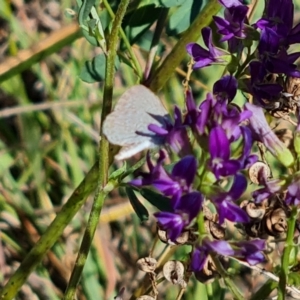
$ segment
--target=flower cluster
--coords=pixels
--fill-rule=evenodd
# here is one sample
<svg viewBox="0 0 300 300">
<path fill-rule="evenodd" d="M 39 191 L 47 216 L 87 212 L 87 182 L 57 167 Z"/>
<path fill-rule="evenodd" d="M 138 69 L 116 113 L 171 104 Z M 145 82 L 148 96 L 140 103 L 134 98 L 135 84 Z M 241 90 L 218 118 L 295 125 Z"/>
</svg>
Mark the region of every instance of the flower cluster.
<svg viewBox="0 0 300 300">
<path fill-rule="evenodd" d="M 299 127 L 300 87 L 299 83 L 300 73 L 295 63 L 300 53 L 288 53 L 291 44 L 300 43 L 299 24 L 293 27 L 293 4 L 291 0 L 268 0 L 265 9 L 264 16 L 250 26 L 247 17 L 248 7 L 237 0 L 219 1 L 225 7 L 224 18 L 214 16 L 214 22 L 222 42 L 227 42 L 227 50 L 220 49 L 213 44 L 212 29 L 208 27 L 202 29 L 202 36 L 206 49 L 196 43 L 190 43 L 185 47 L 193 62 L 193 69 L 196 70 L 216 64 L 224 66 L 226 75 L 214 83 L 212 91 L 197 105 L 190 87 L 185 89 L 186 113 L 182 114 L 179 108 L 175 107 L 174 122 L 168 121 L 164 128 L 151 124 L 148 128 L 165 141 L 166 149 L 173 151 L 172 157 L 180 157 L 171 170 L 165 166 L 167 154 L 161 149 L 155 164 L 148 153 L 147 160 L 149 173 L 141 173 L 139 177 L 129 183 L 141 189 L 150 185 L 159 193 L 169 198 L 171 210 L 154 213 L 159 227 L 166 233 L 167 241 L 175 243 L 185 232 L 193 232 L 193 239 L 187 241 L 192 247 L 188 269 L 194 272 L 197 279 L 203 278 L 203 271 L 209 265 L 215 265 L 209 259 L 217 255 L 234 257 L 246 261 L 251 265 L 263 262 L 265 258 L 263 252 L 266 248 L 265 238 L 269 236 L 286 237 L 287 221 L 294 206 L 298 206 L 300 202 L 300 183 L 299 176 L 276 174 L 279 178 L 272 178 L 271 164 L 280 163 L 283 168 L 290 168 L 290 174 L 300 171 L 294 163 L 300 152 L 299 141 L 295 138 L 295 147 L 291 150 L 291 143 L 287 145 L 278 132 L 270 127 L 270 121 L 266 119 L 265 113 L 269 113 L 271 118 L 279 118 Z M 243 234 L 239 241 L 227 241 L 223 232 L 228 221 L 234 223 Z M 236 105 L 235 98 L 239 88 L 246 96 L 244 105 Z M 251 182 L 251 199 L 243 199 Z M 270 164 L 266 159 L 266 150 L 273 155 Z M 255 145 L 259 146 L 255 154 L 253 150 Z"/>
</svg>

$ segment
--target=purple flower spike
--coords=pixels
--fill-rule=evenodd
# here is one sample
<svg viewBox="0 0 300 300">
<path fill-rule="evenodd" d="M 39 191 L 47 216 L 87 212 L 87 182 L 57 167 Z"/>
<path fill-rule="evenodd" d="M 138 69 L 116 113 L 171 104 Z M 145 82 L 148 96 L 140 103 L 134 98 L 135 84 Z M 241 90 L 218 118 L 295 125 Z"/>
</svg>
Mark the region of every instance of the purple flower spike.
<svg viewBox="0 0 300 300">
<path fill-rule="evenodd" d="M 161 228 L 165 230 L 169 239 L 173 241 L 180 235 L 185 228 L 190 225 L 191 221 L 198 215 L 202 207 L 203 201 L 203 196 L 198 192 L 193 192 L 185 194 L 181 197 L 173 207 L 175 212 L 158 212 L 153 215 L 157 218 L 157 221 Z"/>
<path fill-rule="evenodd" d="M 195 249 L 192 254 L 191 264 L 191 268 L 193 272 L 201 271 L 205 263 L 208 256 L 211 252 L 225 256 L 229 256 L 234 254 L 234 250 L 233 250 L 228 242 L 224 241 L 210 241 L 207 239 L 203 241 L 203 244 Z"/>
<path fill-rule="evenodd" d="M 180 214 L 173 213 L 169 212 L 159 212 L 154 214 L 154 215 L 157 219 L 158 223 L 162 229 L 166 231 L 167 233 L 167 237 L 172 241 L 176 240 L 176 239 L 182 232 L 186 223 L 185 221 Z"/>
<path fill-rule="evenodd" d="M 260 54 L 268 53 L 273 54 L 277 54 L 277 53 L 279 49 L 279 41 L 280 41 L 279 37 L 275 31 L 269 28 L 265 28 L 262 32 L 261 34 L 260 41 L 258 46 L 258 50 Z"/>
<path fill-rule="evenodd" d="M 199 111 L 196 106 L 195 99 L 194 101 L 193 95 L 191 89 L 188 89 L 185 96 L 186 100 L 187 113 L 185 118 L 184 123 L 192 128 L 194 128 L 196 125 L 199 113 Z"/>
<path fill-rule="evenodd" d="M 208 93 L 206 98 L 207 99 L 203 101 L 200 106 L 199 109 L 201 112 L 198 117 L 196 126 L 200 134 L 202 134 L 205 132 L 205 128 L 211 115 L 214 105 L 215 107 L 216 101 L 213 96 L 209 93 Z"/>
<path fill-rule="evenodd" d="M 219 216 L 219 224 L 223 224 L 225 219 L 234 222 L 245 223 L 249 222 L 249 218 L 245 211 L 233 202 L 234 201 L 240 198 L 241 195 L 243 194 L 247 187 L 247 180 L 243 175 L 239 174 L 235 176 L 233 184 L 231 188 L 228 192 L 223 193 L 213 198 L 213 202 L 217 209 Z"/>
<path fill-rule="evenodd" d="M 195 249 L 192 254 L 191 265 L 191 270 L 195 272 L 200 271 L 202 270 L 204 266 L 206 261 L 209 254 L 209 249 L 206 247 L 200 246 Z"/>
<path fill-rule="evenodd" d="M 250 120 L 250 129 L 252 130 L 253 138 L 263 143 L 266 147 L 283 165 L 287 167 L 291 166 L 294 162 L 294 158 L 292 154 L 288 148 L 282 143 L 276 135 L 270 128 L 267 122 L 263 112 L 262 108 L 252 104 L 246 103 L 245 105 L 247 109 L 251 111 L 252 115 L 249 120 Z"/>
<path fill-rule="evenodd" d="M 221 176 L 227 176 L 235 174 L 239 171 L 241 167 L 240 162 L 236 160 L 230 159 L 230 144 L 225 131 L 221 126 L 219 126 L 212 129 L 210 133 L 209 140 L 209 150 L 211 155 L 210 166 L 212 171 L 218 180 Z"/>
<path fill-rule="evenodd" d="M 219 0 L 220 4 L 224 6 L 226 8 L 234 7 L 236 6 L 240 6 L 242 4 L 241 1 L 237 0 Z"/>
<path fill-rule="evenodd" d="M 260 179 L 263 183 L 264 187 L 257 190 L 252 193 L 252 196 L 254 200 L 256 203 L 260 203 L 264 200 L 267 199 L 273 195 L 274 195 L 280 191 L 282 189 L 283 181 L 279 180 L 280 179 L 267 180 L 267 178 L 260 178 L 259 181 Z M 259 176 L 262 177 L 264 176 Z"/>
<path fill-rule="evenodd" d="M 235 256 L 239 257 L 245 260 L 251 265 L 255 265 L 257 264 L 265 261 L 265 257 L 261 251 L 265 250 L 266 244 L 265 240 L 258 239 L 250 241 L 246 241 L 235 243 L 235 246 L 239 247 L 239 249 L 235 251 Z"/>
<path fill-rule="evenodd" d="M 294 15 L 294 6 L 292 0 L 269 0 L 267 3 L 266 12 L 265 16 L 256 22 L 255 26 L 263 30 L 267 28 L 272 29 L 281 39 L 281 43 L 287 47 L 294 43 L 299 43 L 299 37 L 296 33 L 300 30 L 297 24 L 292 30 Z"/>
<path fill-rule="evenodd" d="M 217 207 L 219 214 L 219 224 L 223 224 L 225 219 L 226 219 L 232 222 L 239 223 L 247 223 L 249 222 L 249 218 L 247 214 L 237 205 L 229 201 L 225 200 L 224 200 L 218 204 Z"/>
<path fill-rule="evenodd" d="M 221 99 L 225 99 L 229 101 L 229 102 L 233 100 L 235 96 L 237 91 L 238 83 L 235 77 L 231 75 L 226 75 L 216 82 L 215 83 L 213 87 L 213 94 L 215 95 L 219 95 L 218 100 L 221 98 Z"/>
<path fill-rule="evenodd" d="M 153 132 L 158 136 L 161 137 L 165 144 L 169 145 L 175 153 L 182 157 L 191 153 L 192 151 L 185 124 L 182 123 L 182 117 L 181 112 L 179 108 L 175 106 L 174 113 L 174 124 L 168 120 L 165 121 L 165 127 L 161 127 L 155 124 L 150 124 L 148 127 L 149 130 Z"/>
<path fill-rule="evenodd" d="M 196 174 L 197 168 L 197 163 L 195 157 L 190 155 L 185 157 L 175 164 L 172 171 L 172 175 L 175 179 L 176 178 L 182 182 L 183 181 L 185 186 L 190 187 L 192 184 L 194 180 Z"/>
<path fill-rule="evenodd" d="M 244 166 L 241 168 L 247 169 L 258 160 L 258 159 L 257 155 L 253 154 L 251 154 L 251 151 L 253 143 L 251 131 L 248 127 L 242 126 L 240 128 L 242 132 L 243 138 L 243 150 L 241 155 L 239 159 L 242 162 L 240 163 Z"/>
<path fill-rule="evenodd" d="M 183 193 L 190 192 L 192 187 L 191 188 L 195 175 L 196 175 L 197 165 L 196 159 L 192 156 L 187 156 L 182 159 L 174 165 L 173 169 L 171 174 L 168 174 L 163 167 L 163 162 L 165 158 L 163 151 L 160 151 L 160 156 L 158 160 L 157 165 L 153 165 L 148 154 L 147 158 L 147 162 L 150 173 L 141 173 L 142 178 L 134 179 L 129 183 L 138 187 L 151 185 L 154 187 L 166 196 L 171 196 L 175 206 Z"/>
<path fill-rule="evenodd" d="M 298 206 L 300 203 L 300 179 L 296 179 L 288 188 L 288 192 L 287 192 L 285 201 L 287 205 L 291 205 Z"/>
<path fill-rule="evenodd" d="M 187 44 L 186 49 L 188 53 L 193 59 L 195 63 L 194 65 L 194 69 L 202 68 L 208 66 L 209 66 L 214 63 L 216 63 L 225 62 L 220 57 L 226 54 L 224 51 L 218 49 L 213 45 L 212 40 L 212 32 L 210 28 L 206 27 L 202 29 L 202 34 L 204 42 L 208 50 L 205 49 L 196 43 L 191 43 Z"/>
<path fill-rule="evenodd" d="M 197 216 L 201 209 L 203 204 L 204 199 L 202 195 L 198 192 L 194 191 L 195 192 L 188 193 L 182 196 L 174 208 L 177 211 L 183 212 L 190 223 L 196 216 Z"/>
<path fill-rule="evenodd" d="M 218 29 L 218 33 L 222 35 L 223 35 L 222 42 L 225 41 L 232 40 L 230 39 L 237 38 L 242 39 L 246 37 L 246 36 L 244 32 L 244 26 L 245 28 L 244 22 L 248 11 L 248 7 L 243 5 L 238 5 L 240 6 L 233 6 L 229 8 L 225 9 L 225 19 L 215 16 L 213 18 Z"/>
</svg>

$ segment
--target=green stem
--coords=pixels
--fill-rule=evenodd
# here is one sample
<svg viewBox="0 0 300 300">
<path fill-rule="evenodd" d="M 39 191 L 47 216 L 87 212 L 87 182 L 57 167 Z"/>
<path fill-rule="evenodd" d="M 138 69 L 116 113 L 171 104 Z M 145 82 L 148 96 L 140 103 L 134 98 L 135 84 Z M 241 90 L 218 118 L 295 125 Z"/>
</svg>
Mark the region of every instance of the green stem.
<svg viewBox="0 0 300 300">
<path fill-rule="evenodd" d="M 19 267 L 6 284 L 0 293 L 0 299 L 5 300 L 10 300 L 14 298 L 19 290 L 35 267 L 40 263 L 45 254 L 53 245 L 61 235 L 64 229 L 70 222 L 74 216 L 79 210 L 84 203 L 87 197 L 95 190 L 98 177 L 98 163 L 97 161 L 84 179 L 76 189 L 53 221 L 40 239 L 23 260 Z"/>
<path fill-rule="evenodd" d="M 144 73 L 144 78 L 146 81 L 148 77 L 151 72 L 156 55 L 160 39 L 161 39 L 161 35 L 165 27 L 165 24 L 168 16 L 169 10 L 169 8 L 163 8 L 158 18 L 155 30 L 153 36 L 150 48 Z"/>
<path fill-rule="evenodd" d="M 285 298 L 286 290 L 286 286 L 288 277 L 289 265 L 289 261 L 290 253 L 294 245 L 293 241 L 294 235 L 295 227 L 297 216 L 297 209 L 293 207 L 291 214 L 291 215 L 288 221 L 288 229 L 285 247 L 283 252 L 281 268 L 279 276 L 278 293 L 278 300 L 284 300 Z"/>
<path fill-rule="evenodd" d="M 88 254 L 90 250 L 95 232 L 99 222 L 99 219 L 103 204 L 108 192 L 104 189 L 108 181 L 109 157 L 109 143 L 101 131 L 101 138 L 99 150 L 100 157 L 99 164 L 99 179 L 97 191 L 95 195 L 93 204 L 86 229 L 83 238 L 81 245 L 69 283 L 69 284 L 66 290 L 64 299 L 71 300 L 75 298 L 76 288 L 79 282 Z M 117 48 L 119 40 L 118 36 L 123 18 L 130 0 L 122 0 L 120 3 L 112 25 L 112 30 L 108 40 L 108 48 L 106 66 L 106 74 L 104 88 L 103 105 L 101 117 L 101 126 L 106 116 L 111 112 L 112 107 L 113 89 L 115 69 L 114 66 Z"/>
<path fill-rule="evenodd" d="M 208 25 L 212 20 L 212 16 L 216 14 L 220 10 L 221 6 L 217 0 L 210 0 L 191 25 L 185 32 L 169 54 L 158 69 L 151 76 L 148 82 L 150 89 L 155 92 L 159 91 L 173 74 L 176 68 L 182 61 L 186 56 L 186 52 L 185 48 L 186 44 L 192 42 L 196 42 L 199 38 L 201 34 L 201 29 Z"/>
<path fill-rule="evenodd" d="M 143 73 L 140 65 L 133 50 L 127 37 L 123 29 L 120 27 L 119 31 L 122 39 L 129 53 L 131 58 L 137 74 L 140 79 L 142 79 L 142 75 Z M 113 11 L 107 0 L 103 0 L 103 3 L 109 14 L 111 18 L 115 18 L 114 12 Z"/>
<path fill-rule="evenodd" d="M 212 259 L 215 265 L 217 270 L 220 274 L 221 276 L 224 280 L 227 286 L 231 292 L 237 300 L 243 300 L 244 298 L 241 293 L 238 289 L 225 270 L 219 259 L 216 255 L 212 254 L 211 255 Z"/>
<path fill-rule="evenodd" d="M 277 288 L 278 284 L 278 283 L 272 280 L 268 280 L 251 298 L 251 300 L 263 299 L 267 299 L 267 298 L 274 289 Z"/>
<path fill-rule="evenodd" d="M 246 59 L 241 66 L 240 65 L 235 75 L 235 76 L 238 80 L 244 70 L 251 60 L 255 58 L 255 54 L 253 52 L 250 56 L 249 54 Z"/>
</svg>

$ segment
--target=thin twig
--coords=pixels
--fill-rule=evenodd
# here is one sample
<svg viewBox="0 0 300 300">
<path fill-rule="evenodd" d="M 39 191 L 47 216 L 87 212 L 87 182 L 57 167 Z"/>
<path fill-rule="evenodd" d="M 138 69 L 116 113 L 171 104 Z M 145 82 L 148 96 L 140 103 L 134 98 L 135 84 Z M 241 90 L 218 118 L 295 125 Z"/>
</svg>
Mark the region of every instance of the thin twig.
<svg viewBox="0 0 300 300">
<path fill-rule="evenodd" d="M 270 279 L 278 283 L 279 283 L 279 277 L 270 272 L 258 267 L 258 266 L 253 265 L 253 266 L 248 263 L 244 261 L 242 261 L 234 257 L 227 257 L 237 262 L 241 265 L 245 266 L 260 273 L 264 275 Z M 300 290 L 293 286 L 286 286 L 286 290 L 288 291 L 298 293 L 296 294 L 300 295 Z"/>
<path fill-rule="evenodd" d="M 18 106 L 1 110 L 0 111 L 0 119 L 2 118 L 6 118 L 11 117 L 17 115 L 19 115 L 36 111 L 53 110 L 62 107 L 75 107 L 82 106 L 87 102 L 81 101 L 63 101 L 61 102 L 49 102 L 38 104 L 26 105 L 22 106 Z"/>
</svg>

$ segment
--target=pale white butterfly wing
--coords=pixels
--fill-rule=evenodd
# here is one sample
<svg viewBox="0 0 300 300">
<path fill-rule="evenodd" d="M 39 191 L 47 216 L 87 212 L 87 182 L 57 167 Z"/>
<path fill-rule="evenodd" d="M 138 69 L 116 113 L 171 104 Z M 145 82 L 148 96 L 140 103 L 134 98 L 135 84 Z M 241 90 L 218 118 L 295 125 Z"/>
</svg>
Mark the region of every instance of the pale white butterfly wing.
<svg viewBox="0 0 300 300">
<path fill-rule="evenodd" d="M 161 141 L 153 136 L 155 136 L 153 132 L 149 131 L 148 126 L 150 124 L 156 124 L 159 126 L 163 126 L 162 118 L 168 116 L 168 113 L 157 96 L 151 91 L 143 85 L 136 85 L 127 90 L 120 98 L 117 103 L 113 112 L 107 116 L 103 124 L 103 131 L 110 143 L 122 146 L 124 147 L 116 157 L 116 159 L 125 159 L 145 149 L 152 148 Z"/>
<path fill-rule="evenodd" d="M 155 145 L 150 140 L 146 140 L 142 142 L 137 144 L 132 144 L 127 146 L 123 146 L 117 155 L 115 155 L 115 159 L 119 160 L 123 160 L 133 156 L 142 151 L 146 149 L 149 149 L 154 147 Z"/>
</svg>

